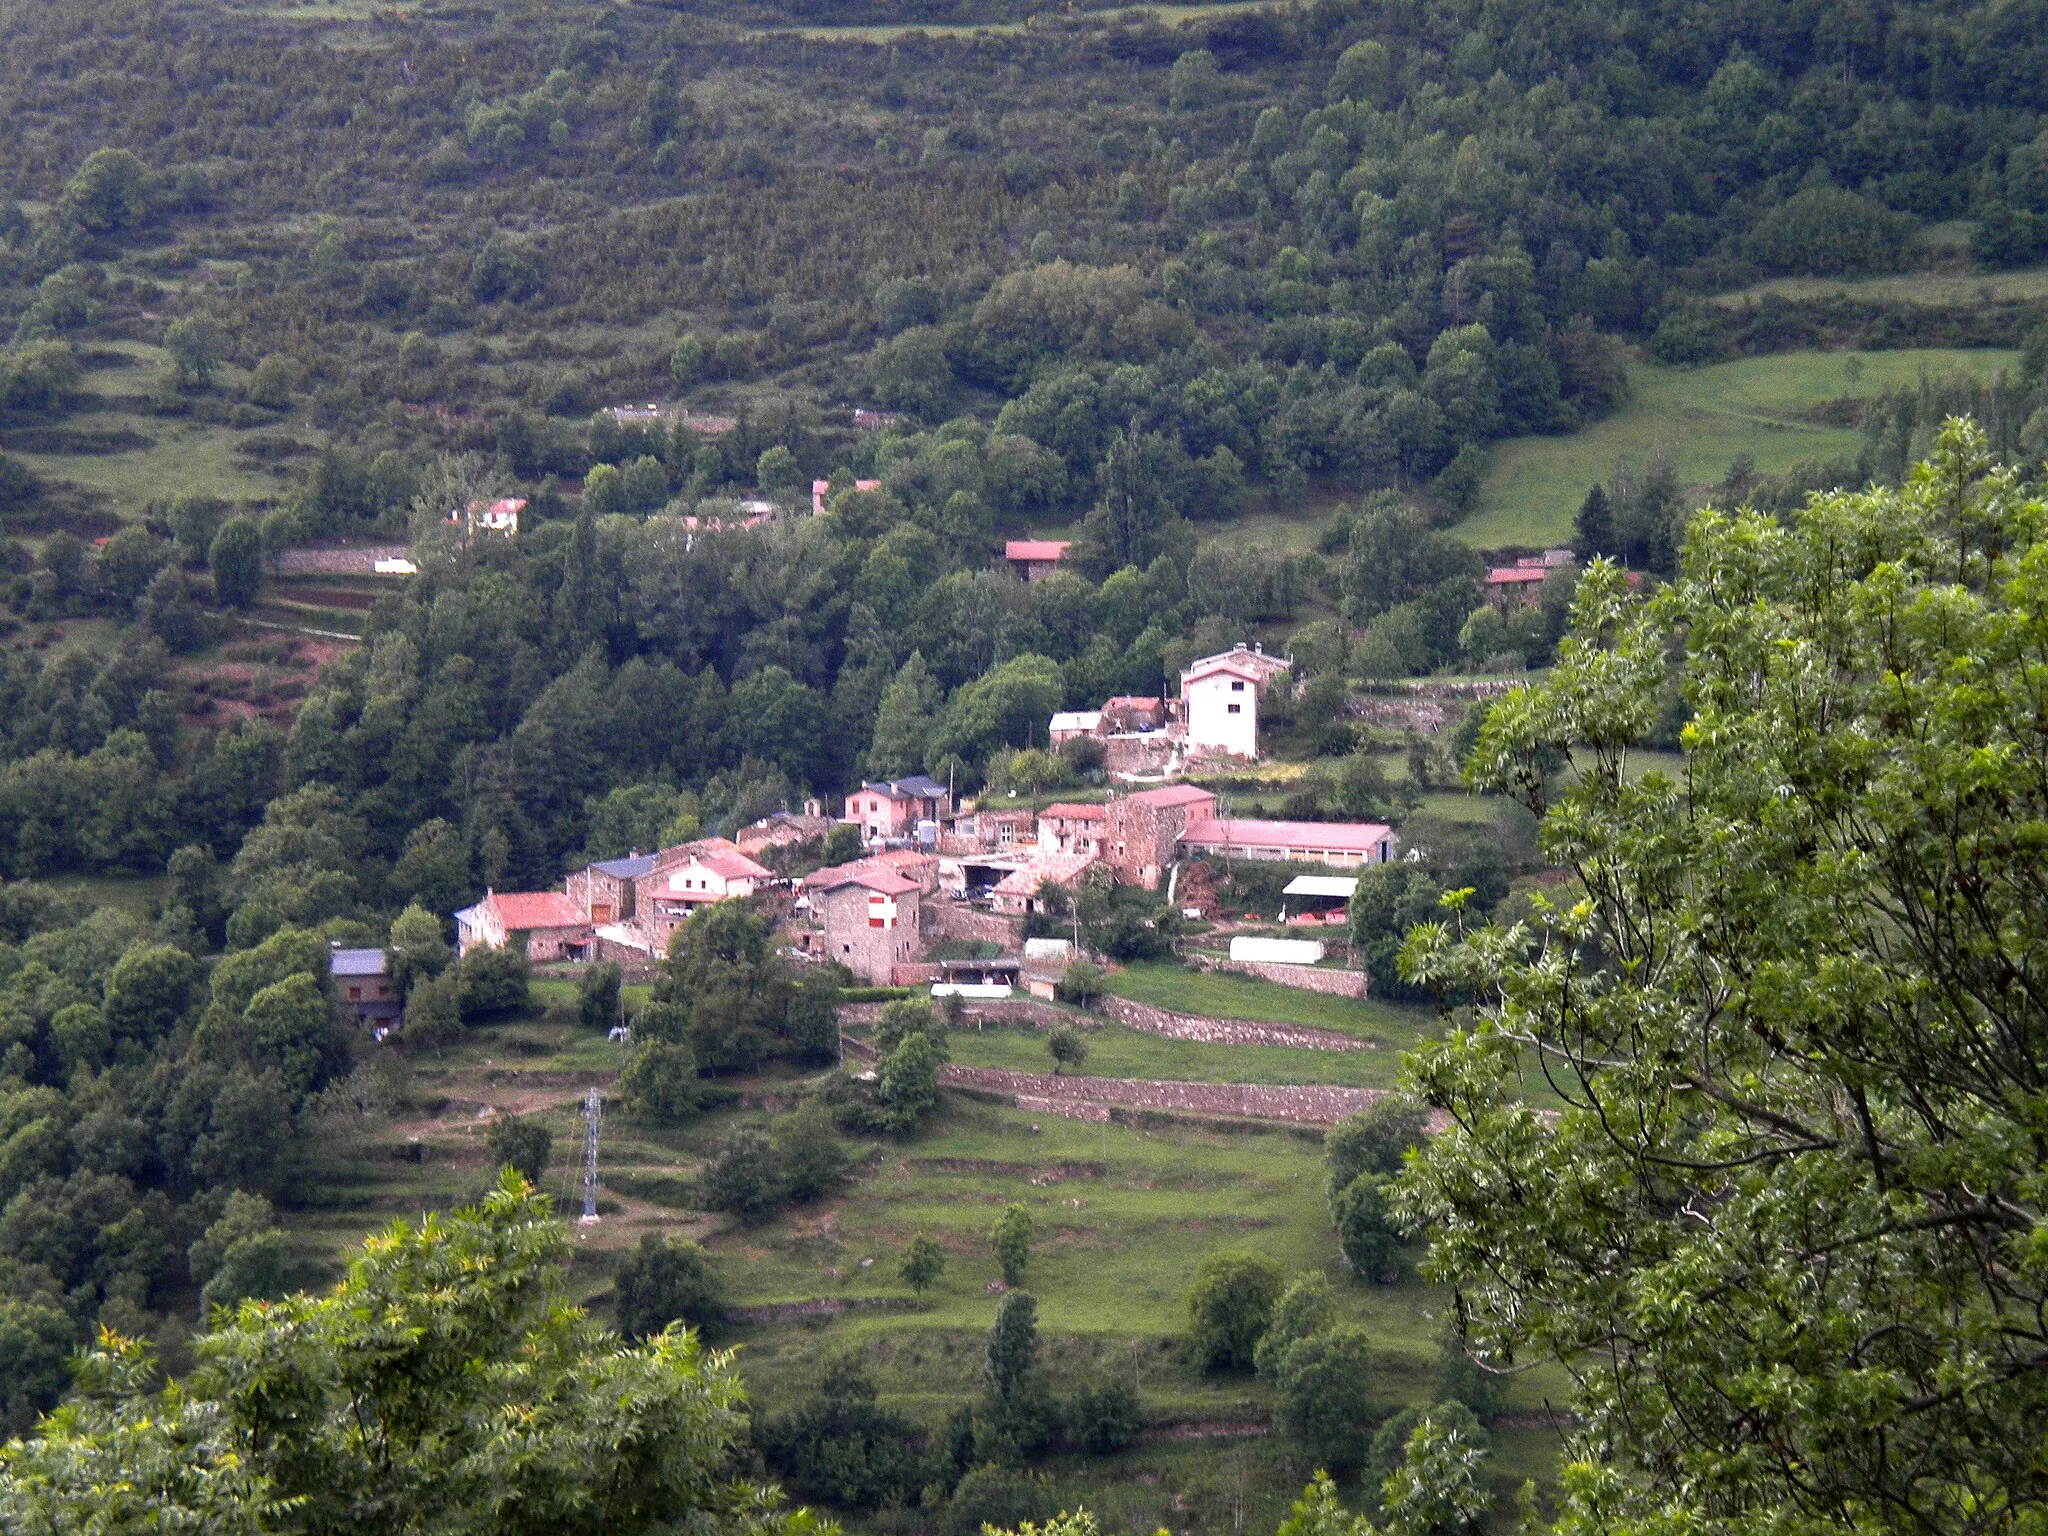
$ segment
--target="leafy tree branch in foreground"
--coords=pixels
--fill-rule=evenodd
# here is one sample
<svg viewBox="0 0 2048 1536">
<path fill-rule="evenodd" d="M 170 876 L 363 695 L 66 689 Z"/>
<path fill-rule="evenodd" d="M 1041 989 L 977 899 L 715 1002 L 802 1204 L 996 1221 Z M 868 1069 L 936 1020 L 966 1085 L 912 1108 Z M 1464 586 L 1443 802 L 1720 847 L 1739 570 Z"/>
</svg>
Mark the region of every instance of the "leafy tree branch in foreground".
<svg viewBox="0 0 2048 1536">
<path fill-rule="evenodd" d="M 0 1527 L 24 1531 L 201 1529 L 231 1533 L 420 1532 L 636 1532 L 688 1528 L 752 1536 L 831 1536 L 808 1511 L 783 1511 L 779 1491 L 739 1479 L 735 1448 L 746 1428 L 745 1400 L 728 1354 L 703 1352 L 694 1333 L 666 1330 L 635 1346 L 599 1329 L 559 1296 L 569 1241 L 546 1201 L 509 1170 L 477 1208 L 390 1228 L 367 1241 L 334 1291 L 272 1303 L 247 1302 L 195 1346 L 200 1366 L 189 1383 L 151 1390 L 152 1364 L 142 1347 L 107 1333 L 83 1365 L 80 1395 L 0 1454 Z"/>
<path fill-rule="evenodd" d="M 2048 509 L 1991 462 L 1975 425 L 1953 420 L 1903 488 L 1819 496 L 1788 520 L 1704 511 L 1691 522 L 1678 581 L 1646 604 L 1604 563 L 1587 573 L 1554 676 L 1492 709 L 1471 774 L 1542 813 L 1545 852 L 1576 875 L 1579 891 L 1510 929 L 1427 923 L 1410 932 L 1403 969 L 1448 996 L 1482 1000 L 1410 1063 L 1416 1088 L 1454 1121 L 1404 1177 L 1405 1218 L 1432 1231 L 1431 1275 L 1455 1287 L 1470 1346 L 1497 1366 L 1557 1360 L 1574 1376 L 1584 1429 L 1565 1479 L 1567 1532 L 2017 1531 L 2038 1529 L 2048 1497 L 2036 1458 L 2048 1412 L 2048 1272 L 2040 1111 L 2048 1036 L 2041 968 L 2048 941 Z M 1673 642 L 1685 649 L 1684 774 L 1631 771 Z M 1526 1102 L 1539 1083 L 1566 1102 L 1553 1119 Z"/>
</svg>

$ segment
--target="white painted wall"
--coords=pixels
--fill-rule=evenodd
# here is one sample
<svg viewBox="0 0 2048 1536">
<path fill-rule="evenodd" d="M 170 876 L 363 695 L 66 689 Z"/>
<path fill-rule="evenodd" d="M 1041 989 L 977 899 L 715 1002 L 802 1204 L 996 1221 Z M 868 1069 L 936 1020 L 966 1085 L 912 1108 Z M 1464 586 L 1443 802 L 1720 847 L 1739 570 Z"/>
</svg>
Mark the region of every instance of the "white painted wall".
<svg viewBox="0 0 2048 1536">
<path fill-rule="evenodd" d="M 1250 758 L 1258 757 L 1258 691 L 1253 681 L 1219 672 L 1183 683 L 1183 696 L 1186 708 L 1188 742 L 1195 747 Z"/>
<path fill-rule="evenodd" d="M 1230 957 L 1233 961 L 1254 961 L 1275 963 L 1313 965 L 1325 957 L 1325 947 L 1320 941 L 1268 938 L 1241 935 L 1231 938 Z"/>
</svg>

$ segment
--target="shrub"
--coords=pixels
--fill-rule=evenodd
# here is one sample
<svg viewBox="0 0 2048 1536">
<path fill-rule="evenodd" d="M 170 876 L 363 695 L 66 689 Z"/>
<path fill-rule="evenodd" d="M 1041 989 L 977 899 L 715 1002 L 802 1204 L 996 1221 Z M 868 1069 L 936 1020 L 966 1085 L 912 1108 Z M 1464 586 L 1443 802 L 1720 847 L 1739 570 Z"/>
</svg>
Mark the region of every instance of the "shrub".
<svg viewBox="0 0 2048 1536">
<path fill-rule="evenodd" d="M 1255 1347 L 1267 1328 L 1275 1304 L 1284 1286 L 1284 1274 L 1271 1257 L 1243 1250 L 1227 1250 L 1210 1254 L 1201 1261 L 1188 1301 L 1191 1341 L 1200 1360 L 1207 1369 L 1242 1369 L 1253 1364 Z"/>
<path fill-rule="evenodd" d="M 533 1186 L 539 1187 L 551 1157 L 553 1137 L 547 1128 L 529 1117 L 501 1114 L 492 1120 L 487 1136 L 487 1146 L 494 1163 L 500 1167 L 509 1166 L 515 1169 Z"/>
<path fill-rule="evenodd" d="M 747 1126 L 727 1137 L 699 1177 L 700 1194 L 705 1207 L 738 1215 L 747 1220 L 758 1220 L 782 1201 L 787 1189 L 774 1144 L 765 1132 Z"/>
<path fill-rule="evenodd" d="M 523 1010 L 529 1002 L 530 966 L 522 950 L 510 946 L 477 948 L 462 958 L 454 972 L 461 1015 L 465 1022 L 477 1018 Z"/>
<path fill-rule="evenodd" d="M 1106 975 L 1100 967 L 1090 962 L 1077 960 L 1069 966 L 1057 985 L 1056 994 L 1061 1001 L 1080 1007 L 1088 1007 L 1106 992 Z"/>
<path fill-rule="evenodd" d="M 629 1340 L 645 1339 L 678 1321 L 697 1328 L 709 1328 L 724 1320 L 723 1288 L 707 1252 L 696 1243 L 650 1231 L 642 1235 L 638 1248 L 621 1261 L 615 1285 L 615 1303 L 619 1332 Z"/>
<path fill-rule="evenodd" d="M 1390 1175 L 1400 1172 L 1406 1152 L 1422 1143 L 1427 1123 L 1427 1111 L 1409 1099 L 1391 1094 L 1376 1100 L 1367 1111 L 1342 1119 L 1325 1134 L 1326 1197 L 1333 1202 L 1362 1173 Z"/>
<path fill-rule="evenodd" d="M 1076 1396 L 1070 1414 L 1070 1435 L 1073 1442 L 1095 1455 L 1109 1455 L 1125 1448 L 1135 1439 L 1141 1418 L 1138 1394 L 1131 1384 L 1119 1380 L 1085 1388 Z"/>
<path fill-rule="evenodd" d="M 583 1027 L 598 1030 L 608 1030 L 619 1022 L 622 973 L 617 964 L 599 963 L 589 967 L 579 981 L 577 1007 L 579 1021 Z"/>
<path fill-rule="evenodd" d="M 688 1046 L 673 1040 L 651 1038 L 635 1041 L 619 1080 L 621 1097 L 629 1112 L 657 1123 L 674 1123 L 695 1112 L 701 1103 L 697 1063 Z"/>
<path fill-rule="evenodd" d="M 1389 1179 L 1384 1175 L 1368 1173 L 1357 1176 L 1333 1201 L 1333 1214 L 1340 1246 L 1357 1279 L 1381 1284 L 1399 1273 L 1399 1236 L 1392 1219 L 1387 1198 Z"/>
<path fill-rule="evenodd" d="M 1327 1330 L 1294 1343 L 1282 1356 L 1275 1372 L 1281 1424 L 1307 1447 L 1311 1454 L 1331 1465 L 1356 1466 L 1364 1457 L 1373 1426 L 1383 1417 L 1389 1404 L 1373 1386 L 1381 1365 L 1366 1329 L 1353 1325 Z"/>
<path fill-rule="evenodd" d="M 1021 1283 L 1030 1260 L 1034 1225 L 1028 1210 L 1020 1203 L 1011 1203 L 1004 1208 L 991 1230 L 991 1246 L 1000 1267 L 1005 1284 L 1013 1287 Z"/>
</svg>

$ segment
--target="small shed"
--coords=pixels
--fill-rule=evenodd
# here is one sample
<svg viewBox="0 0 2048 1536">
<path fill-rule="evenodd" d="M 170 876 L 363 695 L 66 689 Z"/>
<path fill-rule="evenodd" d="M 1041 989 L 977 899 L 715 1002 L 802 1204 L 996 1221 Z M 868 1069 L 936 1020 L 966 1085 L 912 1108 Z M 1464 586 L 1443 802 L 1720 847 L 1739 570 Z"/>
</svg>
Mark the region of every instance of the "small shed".
<svg viewBox="0 0 2048 1536">
<path fill-rule="evenodd" d="M 1348 904 L 1358 884 L 1356 877 L 1301 875 L 1289 882 L 1282 892 L 1287 901 L 1282 914 L 1286 918 L 1291 912 L 1293 921 L 1338 924 L 1348 919 Z"/>
<path fill-rule="evenodd" d="M 987 960 L 958 960 L 941 962 L 942 979 L 932 985 L 930 995 L 936 998 L 956 995 L 969 1000 L 1002 1000 L 1012 996 L 1021 970 L 1021 962 L 1013 957 Z"/>
</svg>

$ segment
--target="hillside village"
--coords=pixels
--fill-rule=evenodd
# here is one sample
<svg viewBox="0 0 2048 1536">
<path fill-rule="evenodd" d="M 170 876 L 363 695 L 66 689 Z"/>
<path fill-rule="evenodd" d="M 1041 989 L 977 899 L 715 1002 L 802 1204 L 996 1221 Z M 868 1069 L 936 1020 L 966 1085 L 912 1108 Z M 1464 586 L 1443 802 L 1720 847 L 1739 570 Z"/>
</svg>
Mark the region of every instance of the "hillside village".
<svg viewBox="0 0 2048 1536">
<path fill-rule="evenodd" d="M 654 1536 L 2048 1536 L 2048 707 L 2048 0 L 1430 0 L 1068 0 L 0 0 L 0 1513 L 0 1536 Z"/>
<path fill-rule="evenodd" d="M 928 953 L 948 940 L 996 944 L 1012 961 L 1022 954 L 1025 920 L 1091 880 L 1156 892 L 1188 919 L 1211 916 L 1198 899 L 1183 900 L 1179 882 L 1191 861 L 1249 860 L 1350 868 L 1393 860 L 1399 841 L 1387 824 L 1251 819 L 1219 814 L 1219 795 L 1182 777 L 1193 768 L 1256 762 L 1259 756 L 1259 699 L 1271 687 L 1287 687 L 1288 663 L 1242 644 L 1188 665 L 1176 698 L 1108 698 L 1099 710 L 1055 713 L 1046 726 L 1055 747 L 1084 737 L 1101 747 L 1111 787 L 1100 802 L 1059 801 L 1034 811 L 960 797 L 925 774 L 863 784 L 845 797 L 836 819 L 814 800 L 800 812 L 780 811 L 739 830 L 735 838 L 711 837 L 590 864 L 567 874 L 559 891 L 488 891 L 482 901 L 453 914 L 460 952 L 510 946 L 536 965 L 614 962 L 633 975 L 648 974 L 689 916 L 721 900 L 750 899 L 776 920 L 792 955 L 843 967 L 865 986 L 948 986 L 948 968 Z M 817 850 L 840 828 L 856 836 L 860 857 L 792 874 L 782 854 Z M 1304 898 L 1292 920 L 1301 926 L 1343 921 L 1343 912 Z M 1058 979 L 1056 962 L 1034 966 L 1029 986 L 1047 996 Z M 1346 896 L 1340 882 L 1314 894 Z"/>
</svg>

